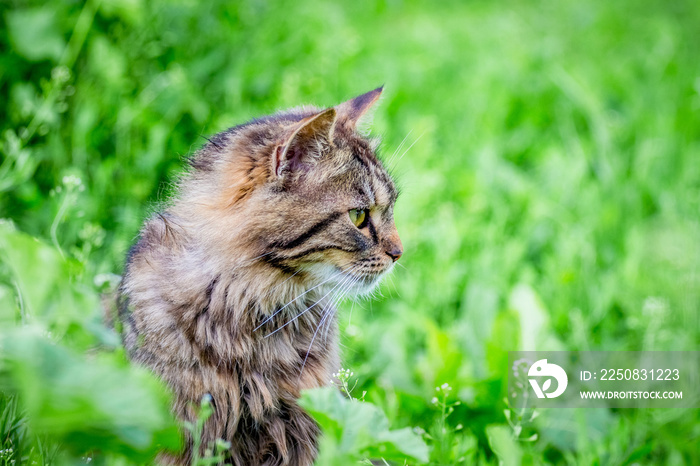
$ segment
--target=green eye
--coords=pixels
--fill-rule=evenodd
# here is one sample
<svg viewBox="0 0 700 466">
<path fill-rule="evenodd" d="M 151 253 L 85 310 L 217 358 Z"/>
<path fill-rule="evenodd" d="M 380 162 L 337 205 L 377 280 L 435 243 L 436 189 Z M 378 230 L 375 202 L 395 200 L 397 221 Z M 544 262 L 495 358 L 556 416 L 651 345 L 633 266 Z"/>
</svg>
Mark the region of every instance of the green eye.
<svg viewBox="0 0 700 466">
<path fill-rule="evenodd" d="M 349 216 L 354 225 L 358 228 L 363 228 L 366 224 L 369 218 L 369 214 L 368 209 L 353 209 L 349 211 Z"/>
</svg>

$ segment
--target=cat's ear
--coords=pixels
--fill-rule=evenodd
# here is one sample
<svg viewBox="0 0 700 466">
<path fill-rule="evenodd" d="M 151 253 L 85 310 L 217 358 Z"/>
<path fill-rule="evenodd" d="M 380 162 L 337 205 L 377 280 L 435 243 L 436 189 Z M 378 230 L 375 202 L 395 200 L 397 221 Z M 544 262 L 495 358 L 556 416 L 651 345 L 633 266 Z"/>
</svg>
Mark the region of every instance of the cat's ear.
<svg viewBox="0 0 700 466">
<path fill-rule="evenodd" d="M 273 171 L 278 177 L 297 168 L 319 156 L 332 142 L 332 137 L 336 116 L 336 108 L 331 108 L 305 118 L 291 126 L 285 133 L 281 142 L 274 151 L 272 159 Z"/>
<path fill-rule="evenodd" d="M 361 119 L 379 99 L 383 90 L 383 86 L 354 98 L 341 104 L 336 107 L 339 121 L 347 127 L 354 130 Z"/>
</svg>

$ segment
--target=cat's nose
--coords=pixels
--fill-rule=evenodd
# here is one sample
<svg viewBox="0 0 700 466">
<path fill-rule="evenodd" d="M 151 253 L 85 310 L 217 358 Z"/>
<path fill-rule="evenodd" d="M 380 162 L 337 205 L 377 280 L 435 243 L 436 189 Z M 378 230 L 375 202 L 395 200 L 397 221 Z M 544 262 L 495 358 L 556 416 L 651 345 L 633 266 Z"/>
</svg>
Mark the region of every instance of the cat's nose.
<svg viewBox="0 0 700 466">
<path fill-rule="evenodd" d="M 395 225 L 392 225 L 390 232 L 385 238 L 385 242 L 383 244 L 383 248 L 386 254 L 392 258 L 393 262 L 395 262 L 402 256 L 403 252 L 402 242 L 401 241 L 397 231 Z"/>
<path fill-rule="evenodd" d="M 393 246 L 389 249 L 385 251 L 392 259 L 395 263 L 402 255 L 403 251 L 400 245 L 391 245 Z"/>
</svg>

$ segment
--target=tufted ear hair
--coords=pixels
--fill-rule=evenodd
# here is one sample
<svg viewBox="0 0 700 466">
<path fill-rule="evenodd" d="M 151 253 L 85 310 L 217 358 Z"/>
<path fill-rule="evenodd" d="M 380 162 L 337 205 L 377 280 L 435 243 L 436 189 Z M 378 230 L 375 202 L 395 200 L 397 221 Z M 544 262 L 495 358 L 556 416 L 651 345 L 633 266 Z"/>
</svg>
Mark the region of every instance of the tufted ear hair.
<svg viewBox="0 0 700 466">
<path fill-rule="evenodd" d="M 294 124 L 285 132 L 281 143 L 276 147 L 272 157 L 272 172 L 279 177 L 286 172 L 292 172 L 301 166 L 312 162 L 327 147 L 332 144 L 332 136 L 336 118 L 336 108 L 330 108 L 310 116 Z"/>
<path fill-rule="evenodd" d="M 354 130 L 360 120 L 379 99 L 383 90 L 383 86 L 366 93 L 340 104 L 336 107 L 339 121 L 343 123 L 348 128 Z"/>
</svg>

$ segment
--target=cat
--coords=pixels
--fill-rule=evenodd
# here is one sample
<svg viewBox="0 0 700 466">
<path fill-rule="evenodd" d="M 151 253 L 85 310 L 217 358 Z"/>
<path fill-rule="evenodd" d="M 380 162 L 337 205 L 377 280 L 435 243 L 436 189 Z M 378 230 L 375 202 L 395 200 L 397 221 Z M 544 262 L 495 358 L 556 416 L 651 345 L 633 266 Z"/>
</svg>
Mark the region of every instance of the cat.
<svg viewBox="0 0 700 466">
<path fill-rule="evenodd" d="M 148 218 L 127 258 L 126 268 L 119 290 L 118 314 L 124 344 L 131 359 L 155 372 L 174 392 L 174 413 L 183 420 L 193 421 L 201 398 L 209 395 L 214 412 L 201 433 L 203 447 L 220 438 L 232 444 L 225 462 L 236 465 L 311 465 L 317 453 L 318 424 L 296 403 L 301 390 L 327 385 L 339 367 L 335 304 L 343 295 L 369 293 L 404 252 L 392 214 L 398 192 L 392 179 L 376 155 L 375 141 L 358 133 L 357 123 L 380 98 L 382 87 L 330 108 L 302 107 L 256 119 L 213 136 L 192 158 L 168 207 Z M 178 456 L 163 456 L 160 461 L 186 465 L 192 458 L 192 439 L 187 437 L 185 450 Z"/>
</svg>

